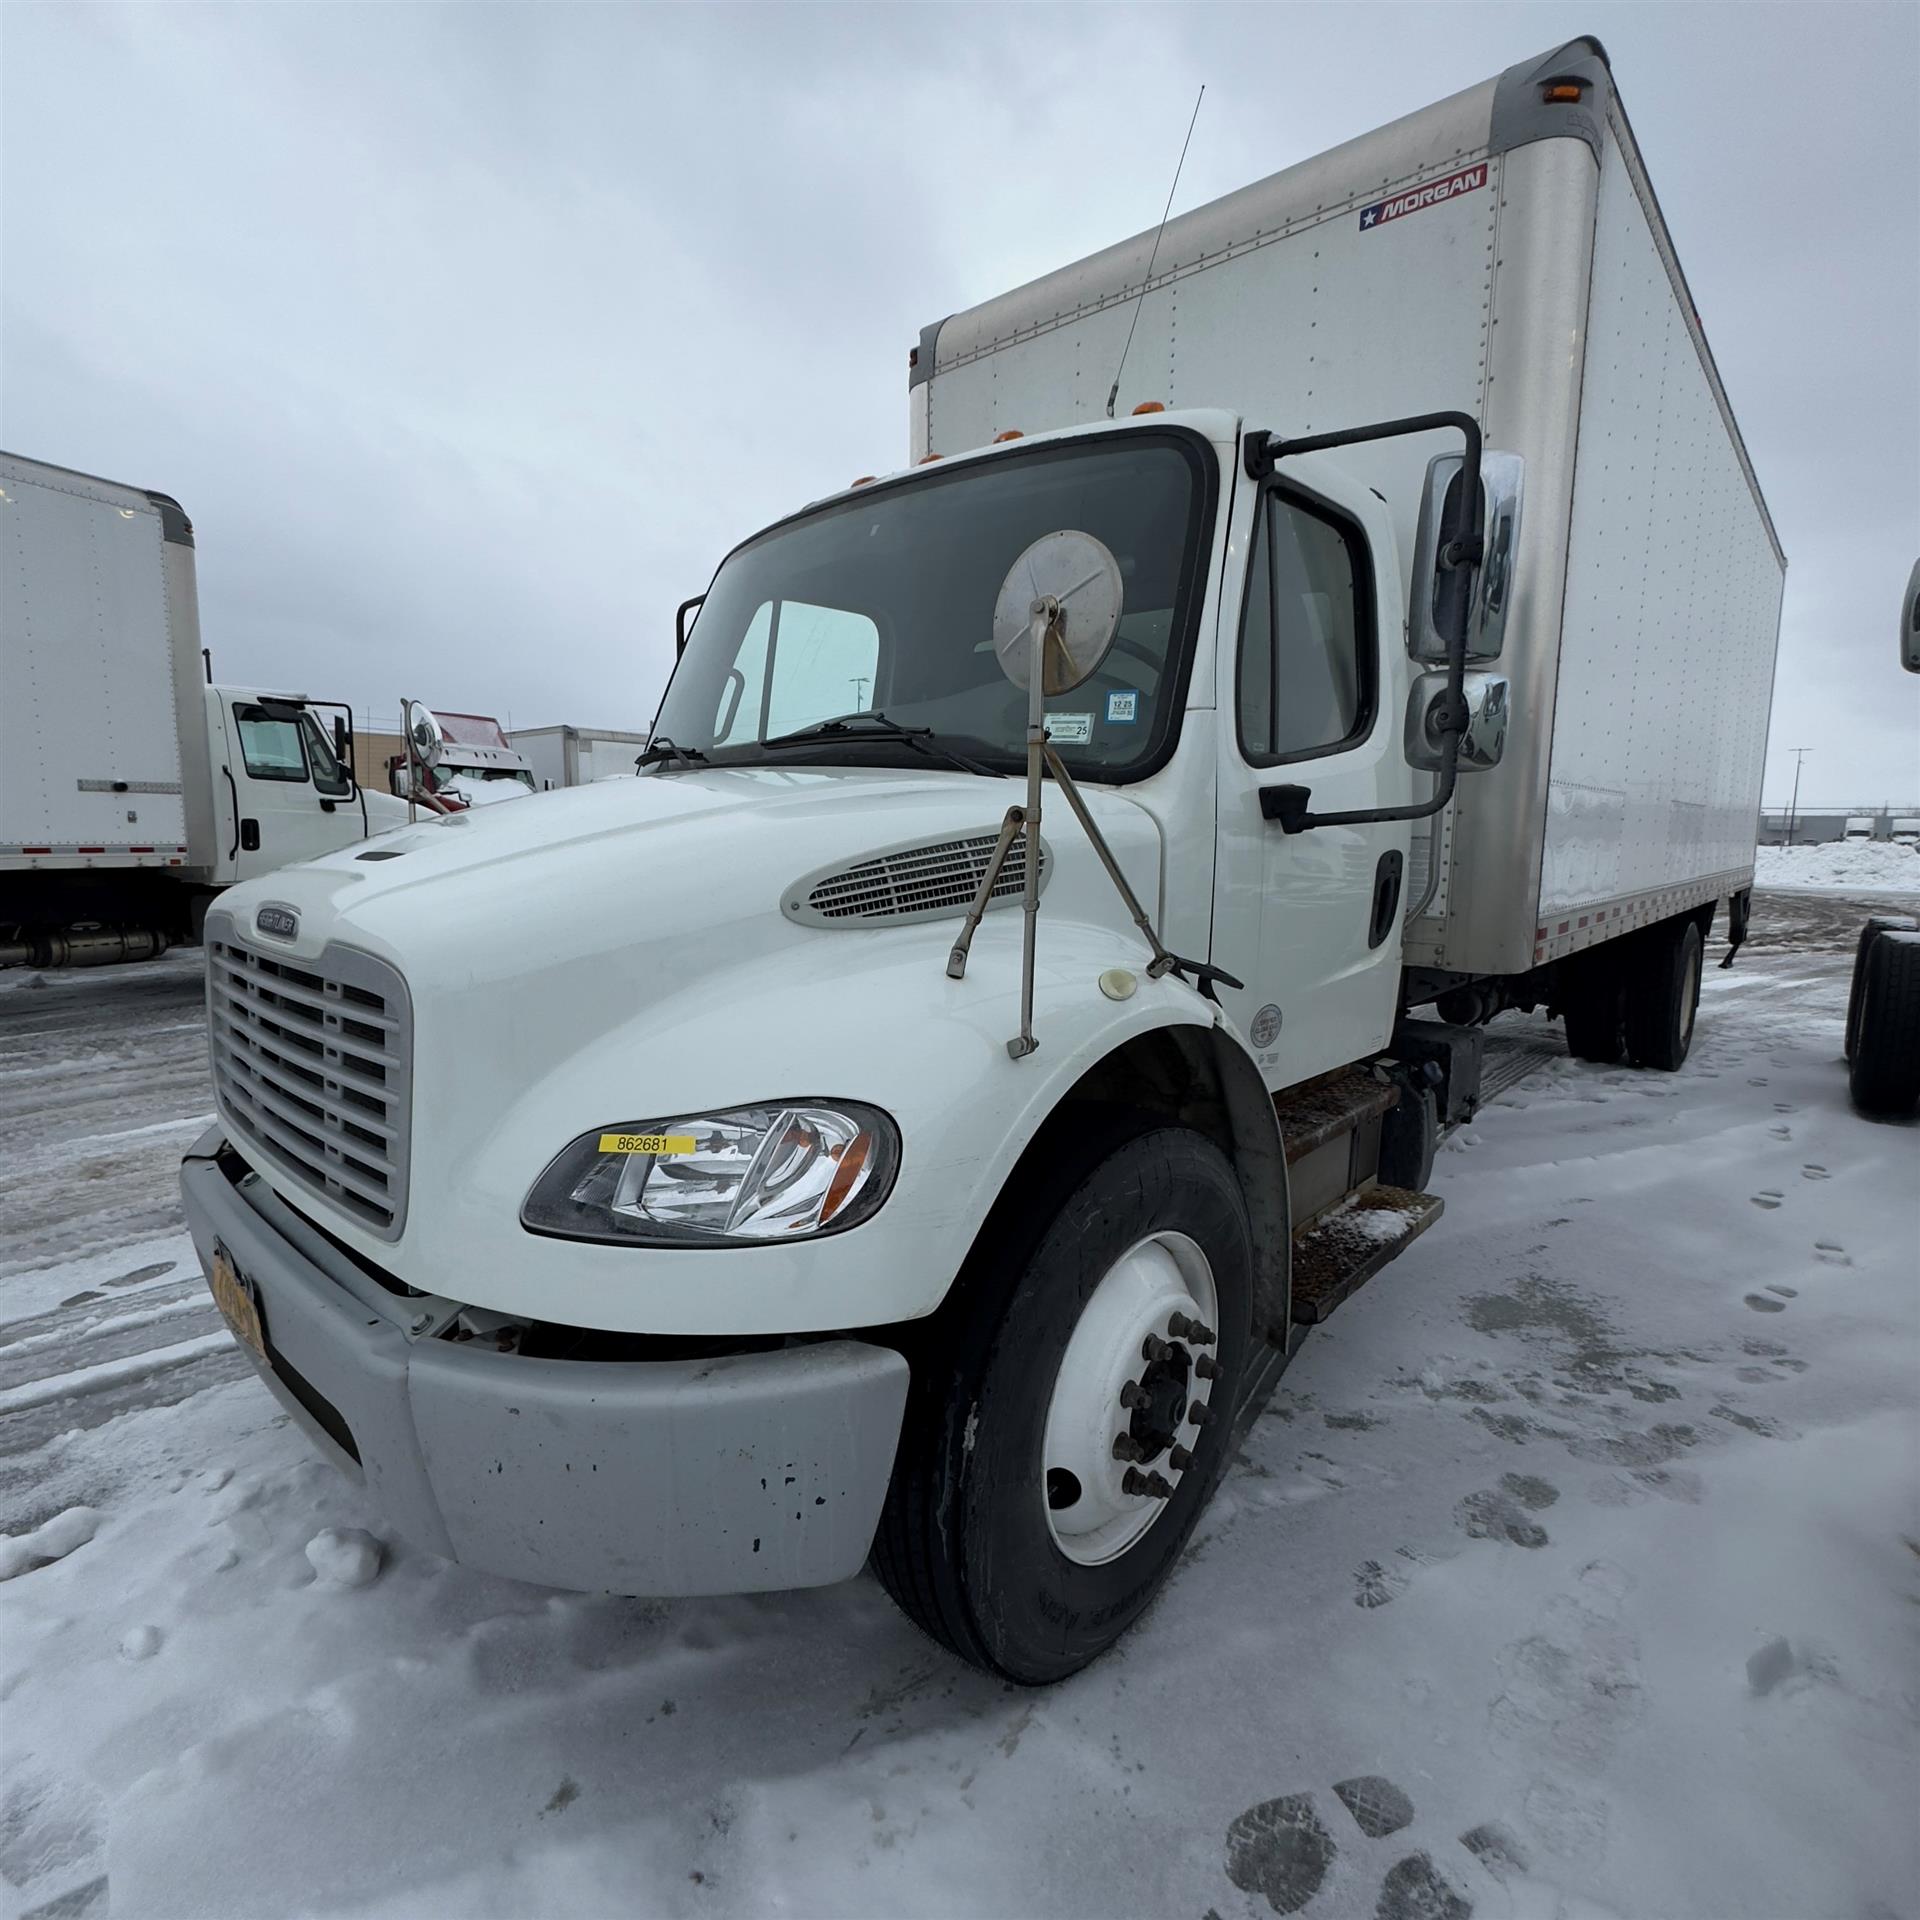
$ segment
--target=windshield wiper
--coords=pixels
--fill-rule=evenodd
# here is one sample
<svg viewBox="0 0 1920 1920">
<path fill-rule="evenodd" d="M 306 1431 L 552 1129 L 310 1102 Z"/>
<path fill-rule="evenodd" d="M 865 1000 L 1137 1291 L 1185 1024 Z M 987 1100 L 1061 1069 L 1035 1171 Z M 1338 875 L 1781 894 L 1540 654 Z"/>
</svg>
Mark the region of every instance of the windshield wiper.
<svg viewBox="0 0 1920 1920">
<path fill-rule="evenodd" d="M 817 722 L 788 733 L 772 736 L 759 743 L 764 749 L 775 750 L 820 743 L 824 740 L 856 740 L 862 738 L 897 739 L 919 753 L 942 759 L 965 773 L 999 778 L 995 771 L 939 740 L 931 726 L 906 727 L 877 711 L 865 710 Z"/>
<path fill-rule="evenodd" d="M 650 765 L 670 765 L 676 762 L 689 766 L 710 764 L 707 754 L 698 749 L 682 747 L 665 736 L 655 736 L 635 760 L 636 772 Z"/>
</svg>

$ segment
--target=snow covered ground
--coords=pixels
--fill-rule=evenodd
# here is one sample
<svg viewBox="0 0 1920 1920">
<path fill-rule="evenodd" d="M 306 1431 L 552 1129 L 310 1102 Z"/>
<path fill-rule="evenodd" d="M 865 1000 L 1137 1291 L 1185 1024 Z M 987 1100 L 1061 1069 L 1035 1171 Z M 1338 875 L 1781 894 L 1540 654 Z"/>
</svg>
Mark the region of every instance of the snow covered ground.
<svg viewBox="0 0 1920 1920">
<path fill-rule="evenodd" d="M 394 1540 L 371 1505 L 316 1461 L 219 1335 L 169 1198 L 173 1163 L 206 1106 L 193 956 L 114 974 L 0 978 L 0 1531 L 0 1889 L 0 1917 L 273 1916 L 1104 1914 L 1584 1920 L 1895 1920 L 1920 1898 L 1920 1700 L 1918 1130 L 1854 1117 L 1836 1054 L 1853 928 L 1872 902 L 1770 898 L 1737 967 L 1709 973 L 1693 1061 L 1672 1078 L 1579 1066 L 1521 1021 L 1512 1083 L 1441 1154 L 1445 1219 L 1311 1338 L 1251 1436 L 1169 1592 L 1116 1655 L 1058 1689 L 1020 1693 L 953 1665 L 898 1618 L 870 1578 L 800 1596 L 671 1603 L 555 1595 L 449 1568 Z"/>
<path fill-rule="evenodd" d="M 1759 848 L 1756 857 L 1756 879 L 1758 886 L 1772 890 L 1813 890 L 1844 893 L 1920 893 L 1920 848 L 1886 841 L 1836 841 L 1817 844 Z"/>
</svg>

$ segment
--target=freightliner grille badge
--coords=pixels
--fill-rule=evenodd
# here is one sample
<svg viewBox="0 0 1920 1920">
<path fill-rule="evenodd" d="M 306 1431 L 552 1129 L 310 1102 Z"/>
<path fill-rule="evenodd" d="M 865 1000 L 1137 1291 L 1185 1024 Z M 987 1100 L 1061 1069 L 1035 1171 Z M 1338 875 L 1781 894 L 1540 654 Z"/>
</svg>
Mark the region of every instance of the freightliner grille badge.
<svg viewBox="0 0 1920 1920">
<path fill-rule="evenodd" d="M 290 908 L 278 905 L 267 905 L 258 910 L 255 917 L 255 927 L 260 934 L 284 940 L 292 940 L 298 935 L 299 915 Z"/>
</svg>

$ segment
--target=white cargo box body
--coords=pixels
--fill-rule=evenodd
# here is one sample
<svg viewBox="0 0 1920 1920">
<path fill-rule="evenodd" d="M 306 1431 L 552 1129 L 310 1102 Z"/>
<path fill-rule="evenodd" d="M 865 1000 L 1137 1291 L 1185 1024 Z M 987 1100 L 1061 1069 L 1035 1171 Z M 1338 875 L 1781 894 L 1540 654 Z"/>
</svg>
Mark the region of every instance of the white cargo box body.
<svg viewBox="0 0 1920 1920">
<path fill-rule="evenodd" d="M 1145 402 L 1234 408 L 1249 426 L 1300 435 L 1447 409 L 1475 414 L 1490 446 L 1522 454 L 1528 466 L 1517 592 L 1500 669 L 1512 679 L 1514 717 L 1502 766 L 1464 779 L 1436 834 L 1417 830 L 1410 898 L 1418 900 L 1436 838 L 1443 870 L 1428 913 L 1406 930 L 1408 962 L 1472 974 L 1512 973 L 1750 883 L 1785 563 L 1600 47 L 1582 40 L 1170 222 L 1140 301 L 1155 241 L 1151 231 L 924 331 L 911 377 L 912 457 L 978 447 L 1000 433 L 1100 420 L 1137 304 L 1140 312 L 1114 412 Z M 1439 433 L 1343 449 L 1336 456 L 1389 501 L 1403 569 L 1409 567 L 1425 463 L 1459 438 Z M 1566 104 L 1544 97 L 1553 81 L 1579 90 Z"/>
<path fill-rule="evenodd" d="M 623 731 L 558 725 L 515 730 L 508 736 L 534 774 L 542 790 L 588 784 L 597 779 L 633 773 L 637 756 L 647 743 L 647 735 Z"/>
<path fill-rule="evenodd" d="M 190 867 L 187 784 L 198 771 L 183 767 L 177 679 L 184 658 L 198 680 L 198 630 L 194 615 L 191 533 L 174 503 L 124 486 L 9 455 L 0 455 L 0 869 L 136 866 Z"/>
</svg>

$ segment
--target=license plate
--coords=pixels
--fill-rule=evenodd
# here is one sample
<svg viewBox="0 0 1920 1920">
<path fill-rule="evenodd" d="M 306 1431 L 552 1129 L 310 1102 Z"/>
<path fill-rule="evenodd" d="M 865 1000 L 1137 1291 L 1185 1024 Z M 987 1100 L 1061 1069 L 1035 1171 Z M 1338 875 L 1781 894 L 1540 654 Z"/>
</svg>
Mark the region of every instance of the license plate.
<svg viewBox="0 0 1920 1920">
<path fill-rule="evenodd" d="M 239 1272 L 224 1247 L 216 1247 L 209 1275 L 210 1289 L 216 1304 L 237 1340 L 264 1362 L 266 1358 L 264 1332 L 259 1306 L 251 1286 Z"/>
</svg>

